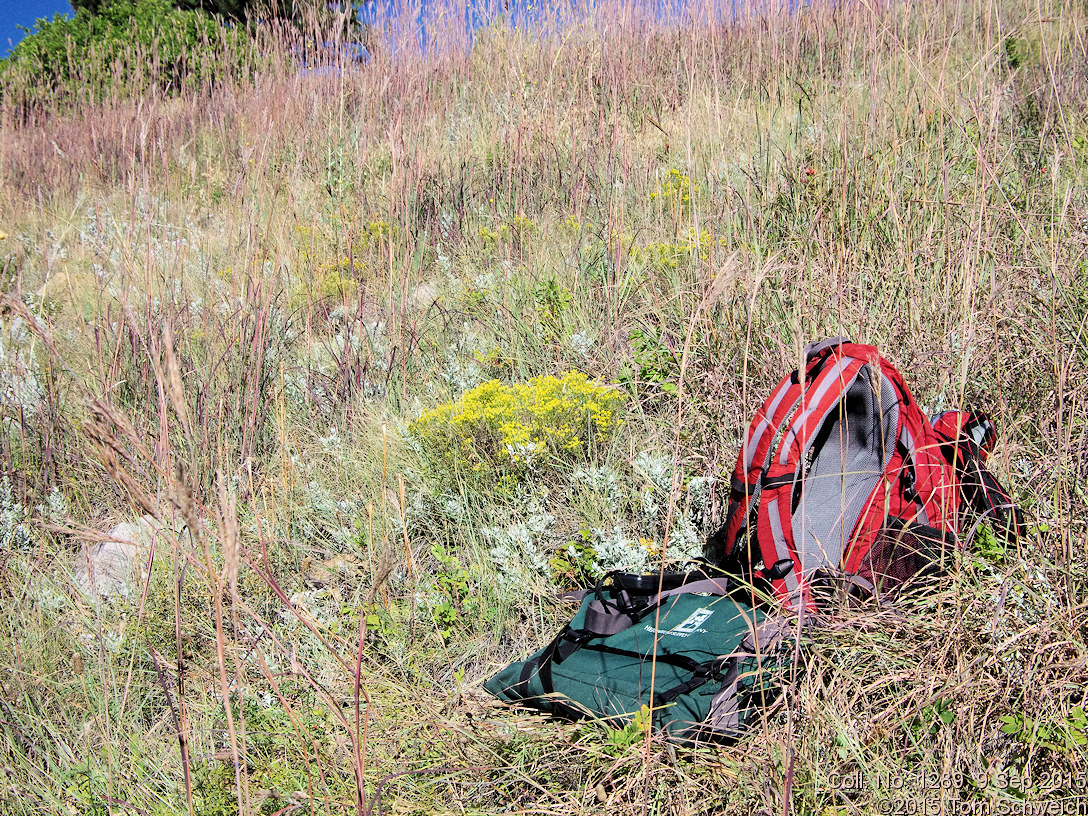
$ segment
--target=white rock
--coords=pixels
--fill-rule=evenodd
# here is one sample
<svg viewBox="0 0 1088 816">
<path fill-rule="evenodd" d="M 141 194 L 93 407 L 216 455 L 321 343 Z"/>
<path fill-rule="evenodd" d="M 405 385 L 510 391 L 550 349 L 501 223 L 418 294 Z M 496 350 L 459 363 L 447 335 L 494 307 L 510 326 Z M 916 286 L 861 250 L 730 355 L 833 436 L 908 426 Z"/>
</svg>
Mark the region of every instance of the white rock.
<svg viewBox="0 0 1088 816">
<path fill-rule="evenodd" d="M 416 308 L 426 309 L 435 303 L 439 296 L 439 292 L 435 286 L 428 284 L 422 284 L 414 289 L 410 297 L 411 305 Z"/>
<path fill-rule="evenodd" d="M 146 515 L 133 522 L 124 522 L 114 527 L 109 533 L 109 540 L 85 544 L 82 551 L 77 557 L 72 572 L 76 586 L 88 597 L 108 599 L 130 596 L 138 577 L 139 568 L 146 565 L 152 543 L 163 527 L 153 516 Z"/>
</svg>

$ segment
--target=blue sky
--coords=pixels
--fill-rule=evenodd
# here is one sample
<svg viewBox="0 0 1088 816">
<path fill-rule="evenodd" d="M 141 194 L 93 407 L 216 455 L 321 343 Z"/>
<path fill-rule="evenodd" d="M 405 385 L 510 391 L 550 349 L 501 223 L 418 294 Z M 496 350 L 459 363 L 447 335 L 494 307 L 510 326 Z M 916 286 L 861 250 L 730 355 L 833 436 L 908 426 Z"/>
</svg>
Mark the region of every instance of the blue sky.
<svg viewBox="0 0 1088 816">
<path fill-rule="evenodd" d="M 0 57 L 6 56 L 9 50 L 9 39 L 13 45 L 22 39 L 25 34 L 16 27 L 20 25 L 32 28 L 35 21 L 40 18 L 52 18 L 55 13 L 72 13 L 72 8 L 68 0 L 0 0 Z"/>
</svg>

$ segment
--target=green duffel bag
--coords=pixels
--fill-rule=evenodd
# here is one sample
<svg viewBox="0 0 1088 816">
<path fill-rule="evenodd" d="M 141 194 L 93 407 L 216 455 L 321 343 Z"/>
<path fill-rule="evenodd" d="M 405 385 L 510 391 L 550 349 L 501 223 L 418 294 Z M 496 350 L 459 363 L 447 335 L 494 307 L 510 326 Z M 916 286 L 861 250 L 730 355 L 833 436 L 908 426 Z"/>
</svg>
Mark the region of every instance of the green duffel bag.
<svg viewBox="0 0 1088 816">
<path fill-rule="evenodd" d="M 729 580 L 699 572 L 643 575 L 611 573 L 583 597 L 578 613 L 550 644 L 524 661 L 511 664 L 484 683 L 484 688 L 499 699 L 514 702 L 565 718 L 591 717 L 622 725 L 648 706 L 654 729 L 683 744 L 736 739 L 756 711 L 777 694 L 783 670 L 793 649 L 788 620 L 758 611 L 729 597 Z"/>
</svg>

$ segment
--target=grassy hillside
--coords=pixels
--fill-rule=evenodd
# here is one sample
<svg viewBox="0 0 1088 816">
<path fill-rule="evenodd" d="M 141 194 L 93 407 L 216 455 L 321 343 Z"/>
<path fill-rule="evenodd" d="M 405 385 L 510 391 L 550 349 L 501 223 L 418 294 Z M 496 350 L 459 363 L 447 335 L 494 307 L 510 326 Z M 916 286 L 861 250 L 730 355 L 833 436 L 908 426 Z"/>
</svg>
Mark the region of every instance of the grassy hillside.
<svg viewBox="0 0 1088 816">
<path fill-rule="evenodd" d="M 517 813 L 798 814 L 1009 812 L 1040 802 L 1083 808 L 1088 756 L 1085 460 L 1088 456 L 1088 7 L 1058 0 L 857 1 L 716 24 L 701 10 L 674 25 L 605 4 L 537 35 L 495 24 L 467 47 L 416 56 L 409 33 L 361 67 L 303 73 L 268 66 L 251 79 L 128 94 L 38 104 L 16 76 L 5 79 L 0 116 L 0 237 L 4 299 L 0 317 L 0 595 L 0 813 Z M 722 517 L 731 467 L 749 416 L 810 339 L 839 334 L 879 346 L 933 411 L 967 404 L 990 408 L 1002 431 L 991 466 L 1026 509 L 1031 534 L 1012 547 L 982 532 L 939 594 L 900 610 L 860 609 L 819 633 L 776 708 L 737 746 L 690 752 L 591 723 L 559 724 L 492 704 L 479 684 L 499 667 L 545 642 L 569 614 L 554 596 L 612 567 L 648 568 L 695 552 Z M 117 522 L 156 518 L 130 592 L 96 602 L 78 588 L 87 551 Z"/>
</svg>

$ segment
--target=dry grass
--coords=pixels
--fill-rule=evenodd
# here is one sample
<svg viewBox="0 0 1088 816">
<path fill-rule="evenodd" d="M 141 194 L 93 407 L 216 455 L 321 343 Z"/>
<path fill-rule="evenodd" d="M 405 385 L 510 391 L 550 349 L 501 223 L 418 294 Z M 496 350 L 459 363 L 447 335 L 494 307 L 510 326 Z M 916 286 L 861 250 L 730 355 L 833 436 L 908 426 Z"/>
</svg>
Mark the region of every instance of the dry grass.
<svg viewBox="0 0 1088 816">
<path fill-rule="evenodd" d="M 12 487 L 3 505 L 0 582 L 9 621 L 0 632 L 0 810 L 6 813 L 913 813 L 943 798 L 946 813 L 1021 800 L 1085 806 L 1083 700 L 1088 639 L 1085 593 L 1088 245 L 1088 55 L 1084 4 L 990 0 L 986 2 L 836 3 L 716 25 L 701 6 L 677 24 L 603 3 L 536 35 L 499 25 L 478 32 L 472 46 L 418 56 L 408 31 L 365 66 L 316 76 L 269 70 L 248 84 L 24 114 L 16 88 L 4 88 L 0 146 L 0 250 L 8 252 L 0 330 L 0 464 Z M 991 408 L 1003 430 L 993 466 L 1029 512 L 1032 534 L 1017 546 L 976 542 L 943 592 L 897 612 L 861 610 L 818 634 L 778 708 L 739 745 L 690 755 L 655 743 L 620 749 L 599 725 L 553 723 L 494 707 L 478 690 L 483 677 L 549 638 L 567 613 L 550 600 L 563 575 L 532 567 L 529 549 L 550 557 L 569 541 L 664 537 L 665 530 L 707 532 L 719 521 L 726 490 L 690 487 L 731 467 L 748 416 L 810 338 L 837 333 L 879 345 L 933 409 L 968 403 Z M 437 473 L 404 428 L 424 410 L 491 376 L 513 382 L 577 368 L 631 393 L 624 432 L 588 459 L 614 486 L 555 468 L 509 492 L 482 492 Z M 82 541 L 135 510 L 167 523 L 130 598 L 94 604 L 75 589 L 69 572 Z"/>
</svg>

